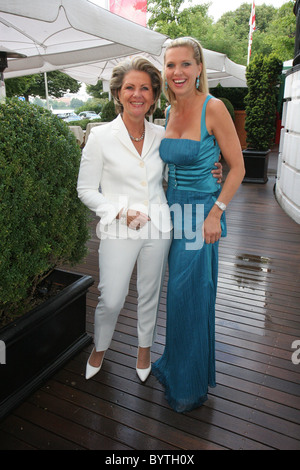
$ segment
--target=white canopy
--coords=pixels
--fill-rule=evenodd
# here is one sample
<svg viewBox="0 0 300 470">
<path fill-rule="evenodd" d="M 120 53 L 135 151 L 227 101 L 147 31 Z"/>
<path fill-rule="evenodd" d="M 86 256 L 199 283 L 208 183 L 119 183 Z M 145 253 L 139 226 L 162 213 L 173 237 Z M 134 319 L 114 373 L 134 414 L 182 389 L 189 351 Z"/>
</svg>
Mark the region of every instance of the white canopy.
<svg viewBox="0 0 300 470">
<path fill-rule="evenodd" d="M 206 64 L 209 86 L 211 88 L 216 87 L 219 83 L 224 87 L 247 87 L 246 80 L 246 67 L 242 65 L 237 64 L 229 59 L 225 54 L 220 53 L 205 49 L 204 50 L 204 55 Z"/>
<path fill-rule="evenodd" d="M 17 53 L 26 55 L 26 58 L 8 59 L 8 66 L 5 70 L 5 77 L 9 78 L 56 70 L 81 66 L 118 57 L 126 56 L 142 51 L 157 55 L 161 54 L 161 48 L 166 39 L 165 36 L 134 23 L 110 12 L 86 0 L 0 0 L 0 51 Z"/>
<path fill-rule="evenodd" d="M 118 16 L 86 0 L 0 0 L 0 51 L 13 52 L 26 55 L 26 58 L 8 59 L 8 66 L 5 70 L 5 78 L 9 78 L 56 70 L 61 70 L 77 80 L 89 84 L 96 84 L 98 80 L 106 81 L 110 79 L 112 69 L 116 63 L 125 57 L 143 53 L 151 61 L 161 70 L 163 65 L 164 50 L 163 45 L 167 40 L 166 36 L 153 31 Z M 204 51 L 210 87 L 215 87 L 219 82 L 223 86 L 246 86 L 245 67 L 237 64 L 228 59 L 226 55 L 205 49 Z"/>
<path fill-rule="evenodd" d="M 224 87 L 247 87 L 246 80 L 246 67 L 242 65 L 237 64 L 232 61 L 224 54 L 204 49 L 204 55 L 207 71 L 209 85 L 210 89 L 220 84 Z M 117 63 L 124 59 L 124 57 L 91 63 L 84 66 L 77 66 L 70 68 L 64 68 L 63 71 L 75 79 L 85 83 L 94 85 L 101 79 L 104 83 L 104 90 L 108 92 L 108 85 L 106 84 L 110 79 L 112 70 Z M 150 54 L 146 52 L 139 54 L 133 54 L 129 56 L 142 55 L 148 59 L 160 70 L 162 70 L 164 57 L 165 48 L 169 40 L 167 39 L 160 55 Z"/>
</svg>

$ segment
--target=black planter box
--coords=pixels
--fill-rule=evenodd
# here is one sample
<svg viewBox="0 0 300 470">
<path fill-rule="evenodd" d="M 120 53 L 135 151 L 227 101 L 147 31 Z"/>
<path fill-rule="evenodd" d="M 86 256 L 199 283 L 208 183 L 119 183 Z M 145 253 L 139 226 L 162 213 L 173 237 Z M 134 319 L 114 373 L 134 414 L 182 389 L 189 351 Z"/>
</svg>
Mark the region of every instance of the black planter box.
<svg viewBox="0 0 300 470">
<path fill-rule="evenodd" d="M 261 151 L 250 149 L 244 149 L 243 153 L 245 168 L 245 176 L 242 182 L 249 183 L 266 183 L 268 180 L 267 171 L 268 173 L 268 163 L 270 150 L 265 151 Z"/>
<path fill-rule="evenodd" d="M 41 305 L 0 330 L 0 340 L 5 347 L 5 363 L 0 364 L 0 420 L 4 417 L 72 357 L 86 345 L 90 343 L 92 339 L 86 332 L 86 294 L 88 289 L 94 282 L 91 276 L 80 275 L 59 270 L 55 270 L 51 275 L 54 282 L 66 285 L 56 296 L 49 299 Z"/>
</svg>

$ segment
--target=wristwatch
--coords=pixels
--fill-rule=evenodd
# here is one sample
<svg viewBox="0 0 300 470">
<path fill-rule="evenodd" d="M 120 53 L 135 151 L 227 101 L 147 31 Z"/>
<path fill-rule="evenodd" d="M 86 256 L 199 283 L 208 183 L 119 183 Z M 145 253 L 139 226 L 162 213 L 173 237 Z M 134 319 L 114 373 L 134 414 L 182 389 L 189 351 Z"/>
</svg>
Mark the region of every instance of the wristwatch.
<svg viewBox="0 0 300 470">
<path fill-rule="evenodd" d="M 225 211 L 226 209 L 226 205 L 223 203 L 217 200 L 215 203 L 222 211 Z"/>
</svg>

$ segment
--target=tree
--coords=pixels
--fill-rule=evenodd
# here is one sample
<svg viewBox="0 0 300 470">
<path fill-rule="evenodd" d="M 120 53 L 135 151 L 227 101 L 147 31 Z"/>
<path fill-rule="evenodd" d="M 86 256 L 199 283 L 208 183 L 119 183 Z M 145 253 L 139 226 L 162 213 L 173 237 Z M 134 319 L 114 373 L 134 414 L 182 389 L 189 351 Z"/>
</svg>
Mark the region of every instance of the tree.
<svg viewBox="0 0 300 470">
<path fill-rule="evenodd" d="M 20 78 L 5 79 L 5 81 L 6 93 L 7 97 L 22 96 L 24 96 L 27 91 L 35 80 L 35 75 L 29 75 L 31 76 L 18 77 Z"/>
<path fill-rule="evenodd" d="M 209 3 L 201 5 L 197 5 L 182 9 L 185 0 L 150 0 L 148 3 L 148 12 L 152 13 L 147 25 L 153 29 L 172 38 L 183 36 L 192 36 L 199 39 L 207 33 L 208 28 L 210 28 L 212 24 L 212 19 L 208 15 Z"/>
<path fill-rule="evenodd" d="M 263 53 L 264 55 L 268 55 L 274 52 L 280 60 L 284 61 L 294 58 L 295 33 L 296 31 L 296 17 L 293 12 L 294 1 L 289 1 L 277 10 L 272 20 L 267 26 L 264 32 L 259 31 L 253 35 L 253 46 L 252 44 L 253 55 Z"/>
<path fill-rule="evenodd" d="M 71 108 L 77 109 L 84 105 L 84 101 L 81 100 L 77 98 L 72 98 L 71 102 L 70 104 Z"/>
<path fill-rule="evenodd" d="M 108 94 L 107 92 L 103 92 L 103 84 L 101 80 L 99 81 L 98 81 L 96 85 L 87 85 L 87 87 L 86 89 L 88 94 L 97 99 L 108 98 Z"/>
<path fill-rule="evenodd" d="M 215 24 L 211 29 L 206 36 L 202 38 L 201 42 L 202 46 L 208 49 L 218 52 L 226 54 L 230 59 L 237 63 L 245 65 L 244 61 L 244 57 L 247 53 L 246 44 L 241 41 L 237 40 L 234 35 L 233 30 L 229 33 L 227 29 L 223 25 L 219 24 Z"/>
<path fill-rule="evenodd" d="M 167 35 L 172 38 L 180 36 L 192 36 L 199 40 L 204 48 L 227 54 L 230 59 L 237 63 L 246 65 L 249 33 L 249 21 L 251 9 L 250 3 L 244 3 L 234 11 L 226 12 L 215 24 L 208 14 L 209 3 L 206 4 L 183 8 L 184 0 L 151 0 L 148 2 L 151 15 L 148 23 L 149 27 Z M 283 61 L 293 57 L 294 45 L 294 38 L 296 27 L 296 18 L 293 12 L 294 1 L 290 0 L 279 9 L 264 4 L 256 7 L 256 30 L 253 35 L 252 58 L 256 54 L 268 55 L 274 52 Z"/>
<path fill-rule="evenodd" d="M 230 59 L 239 64 L 246 65 L 247 61 L 247 55 L 249 32 L 249 21 L 251 10 L 251 4 L 244 3 L 234 11 L 232 11 L 225 13 L 216 24 L 213 29 L 213 33 L 210 39 L 209 43 L 206 47 L 215 51 L 225 53 Z M 253 36 L 257 36 L 265 33 L 268 27 L 268 25 L 273 19 L 276 13 L 276 9 L 271 6 L 264 5 L 260 6 L 256 6 L 256 30 Z M 251 49 L 254 50 L 254 45 Z"/>
<path fill-rule="evenodd" d="M 6 93 L 8 97 L 19 96 L 24 96 L 28 102 L 29 96 L 38 96 L 41 98 L 46 98 L 44 74 L 36 74 L 29 77 L 25 77 L 9 79 L 5 81 L 6 87 Z M 50 96 L 58 98 L 63 96 L 66 92 L 77 93 L 79 90 L 81 84 L 67 75 L 59 71 L 52 71 L 47 74 L 48 92 Z"/>
<path fill-rule="evenodd" d="M 191 36 L 197 39 L 202 43 L 204 38 L 208 35 L 212 28 L 213 23 L 213 19 L 210 17 L 208 15 L 209 4 L 204 4 L 186 8 L 180 13 L 178 20 L 180 27 L 182 31 L 182 35 L 187 36 Z"/>
<path fill-rule="evenodd" d="M 149 0 L 148 3 L 148 12 L 152 14 L 148 22 L 149 27 L 156 30 L 161 33 L 169 36 L 173 38 L 177 37 L 180 33 L 180 29 L 178 26 L 179 23 L 178 18 L 180 14 L 179 11 L 185 0 Z"/>
<path fill-rule="evenodd" d="M 264 4 L 260 6 L 256 6 L 256 29 L 253 35 L 252 54 L 252 58 L 257 54 L 269 55 L 275 53 L 282 61 L 287 60 L 293 57 L 294 45 L 294 40 L 296 28 L 296 18 L 293 12 L 294 1 L 289 1 L 278 9 Z M 251 4 L 244 3 L 234 11 L 226 12 L 202 40 L 203 47 L 224 53 L 233 61 L 240 64 L 246 65 L 247 59 L 247 55 L 249 28 L 249 21 L 251 9 Z"/>
</svg>

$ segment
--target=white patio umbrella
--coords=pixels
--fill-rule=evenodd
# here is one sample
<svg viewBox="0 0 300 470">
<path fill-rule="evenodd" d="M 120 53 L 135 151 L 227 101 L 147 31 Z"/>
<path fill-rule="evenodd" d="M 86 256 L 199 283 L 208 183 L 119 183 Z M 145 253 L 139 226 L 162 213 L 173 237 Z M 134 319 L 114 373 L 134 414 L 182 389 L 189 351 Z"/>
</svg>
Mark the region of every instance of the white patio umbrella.
<svg viewBox="0 0 300 470">
<path fill-rule="evenodd" d="M 205 49 L 203 50 L 207 71 L 209 85 L 210 89 L 220 84 L 224 87 L 247 87 L 246 80 L 246 67 L 242 65 L 237 64 L 232 61 L 224 54 Z M 62 70 L 76 80 L 89 84 L 95 85 L 98 80 L 102 80 L 104 84 L 104 91 L 108 91 L 108 86 L 107 82 L 109 82 L 113 68 L 119 62 L 125 58 L 122 57 L 91 63 L 84 66 L 75 66 L 71 68 L 65 68 Z M 167 39 L 160 54 L 156 55 L 145 52 L 141 54 L 133 54 L 129 56 L 142 55 L 148 59 L 161 71 L 163 67 L 164 54 L 166 45 L 171 40 Z"/>
<path fill-rule="evenodd" d="M 77 66 L 81 66 L 118 57 L 127 56 L 141 51 L 159 55 L 167 37 L 141 26 L 108 11 L 87 0 L 0 0 L 0 52 L 8 53 L 8 65 L 5 71 L 5 78 L 9 78 L 56 70 L 61 70 Z M 26 58 L 9 58 L 11 53 L 25 54 Z"/>
<path fill-rule="evenodd" d="M 5 71 L 5 78 L 9 78 L 56 70 L 61 70 L 77 80 L 89 84 L 96 84 L 99 79 L 106 81 L 110 79 L 112 68 L 122 58 L 139 54 L 143 54 L 161 70 L 163 65 L 164 45 L 167 37 L 120 17 L 86 0 L 17 0 L 0 0 L 0 51 L 23 54 L 25 58 L 12 59 L 8 58 L 8 65 Z M 205 49 L 204 53 L 206 62 L 210 87 L 214 87 L 219 83 L 223 86 L 246 86 L 245 67 L 234 63 L 223 54 Z"/>
</svg>

